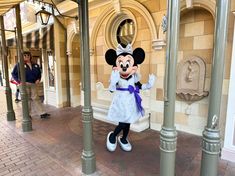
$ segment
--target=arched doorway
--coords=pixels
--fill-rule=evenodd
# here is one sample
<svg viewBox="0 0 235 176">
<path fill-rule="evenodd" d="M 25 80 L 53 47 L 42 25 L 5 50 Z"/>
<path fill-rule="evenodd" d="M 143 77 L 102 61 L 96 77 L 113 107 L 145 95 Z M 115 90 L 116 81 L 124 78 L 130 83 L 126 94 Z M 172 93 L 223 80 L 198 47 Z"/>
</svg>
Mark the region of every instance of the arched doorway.
<svg viewBox="0 0 235 176">
<path fill-rule="evenodd" d="M 81 105 L 81 73 L 80 54 L 80 38 L 78 34 L 75 34 L 72 40 L 71 47 L 71 52 L 68 58 L 69 59 L 68 64 L 69 62 L 69 72 L 70 84 L 71 102 L 71 106 L 73 107 Z"/>
</svg>

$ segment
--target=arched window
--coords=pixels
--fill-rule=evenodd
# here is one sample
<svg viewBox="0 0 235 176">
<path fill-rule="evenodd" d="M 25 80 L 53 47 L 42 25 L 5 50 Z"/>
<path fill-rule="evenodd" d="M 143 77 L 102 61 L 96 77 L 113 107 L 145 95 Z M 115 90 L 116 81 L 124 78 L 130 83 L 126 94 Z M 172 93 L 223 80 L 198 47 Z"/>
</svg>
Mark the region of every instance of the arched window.
<svg viewBox="0 0 235 176">
<path fill-rule="evenodd" d="M 105 39 L 106 43 L 109 48 L 117 48 L 115 47 L 119 44 L 127 45 L 129 42 L 129 44 L 133 44 L 136 36 L 137 30 L 136 22 L 134 16 L 129 12 L 125 12 L 117 15 L 114 14 L 111 18 L 107 23 L 105 29 Z"/>
<path fill-rule="evenodd" d="M 132 42 L 134 38 L 135 30 L 134 21 L 130 19 L 126 19 L 122 21 L 118 27 L 117 30 L 116 34 L 117 42 L 121 44 L 127 45 L 128 43 L 132 43 Z"/>
</svg>

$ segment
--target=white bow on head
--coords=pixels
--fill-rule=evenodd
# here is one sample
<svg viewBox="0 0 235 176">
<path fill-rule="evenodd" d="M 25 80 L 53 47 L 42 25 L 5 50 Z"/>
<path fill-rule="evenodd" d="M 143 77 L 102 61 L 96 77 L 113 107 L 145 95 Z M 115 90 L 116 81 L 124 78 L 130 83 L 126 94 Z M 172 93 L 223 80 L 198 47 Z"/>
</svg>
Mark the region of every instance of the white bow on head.
<svg viewBox="0 0 235 176">
<path fill-rule="evenodd" d="M 132 46 L 129 44 L 125 47 L 127 48 L 123 48 L 119 43 L 116 50 L 116 52 L 117 56 L 121 54 L 122 53 L 126 53 L 133 54 Z"/>
</svg>

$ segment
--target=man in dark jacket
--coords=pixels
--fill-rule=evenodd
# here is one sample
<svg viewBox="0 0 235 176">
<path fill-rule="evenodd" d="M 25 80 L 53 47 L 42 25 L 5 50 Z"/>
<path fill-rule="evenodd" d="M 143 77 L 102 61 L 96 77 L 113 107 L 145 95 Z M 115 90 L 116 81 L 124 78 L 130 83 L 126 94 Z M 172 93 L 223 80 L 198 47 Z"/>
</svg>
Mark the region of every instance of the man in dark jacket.
<svg viewBox="0 0 235 176">
<path fill-rule="evenodd" d="M 26 80 L 26 90 L 27 90 L 29 106 L 30 114 L 31 116 L 31 110 L 34 108 L 40 116 L 42 118 L 46 118 L 50 116 L 50 114 L 46 113 L 43 107 L 39 97 L 38 94 L 38 86 L 36 86 L 40 83 L 41 77 L 41 70 L 38 64 L 34 63 L 31 62 L 32 57 L 30 52 L 24 52 L 23 54 L 24 60 L 24 64 Z M 19 63 L 17 63 L 14 68 L 12 72 L 12 76 L 14 80 L 20 84 L 19 67 Z"/>
</svg>

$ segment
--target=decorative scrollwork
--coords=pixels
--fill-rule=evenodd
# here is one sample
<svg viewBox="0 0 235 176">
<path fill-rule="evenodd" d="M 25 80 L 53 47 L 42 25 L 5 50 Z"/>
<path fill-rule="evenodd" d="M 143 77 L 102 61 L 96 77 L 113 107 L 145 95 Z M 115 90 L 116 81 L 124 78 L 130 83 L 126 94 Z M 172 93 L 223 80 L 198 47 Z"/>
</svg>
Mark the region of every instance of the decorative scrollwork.
<svg viewBox="0 0 235 176">
<path fill-rule="evenodd" d="M 160 148 L 162 151 L 169 152 L 174 152 L 176 151 L 177 139 L 177 133 L 175 129 L 168 129 L 163 127 L 160 133 Z"/>
<path fill-rule="evenodd" d="M 214 143 L 209 142 L 205 140 L 203 140 L 202 143 L 202 150 L 207 153 L 212 154 L 218 154 L 220 153 L 220 149 L 221 145 L 219 141 Z"/>
</svg>

